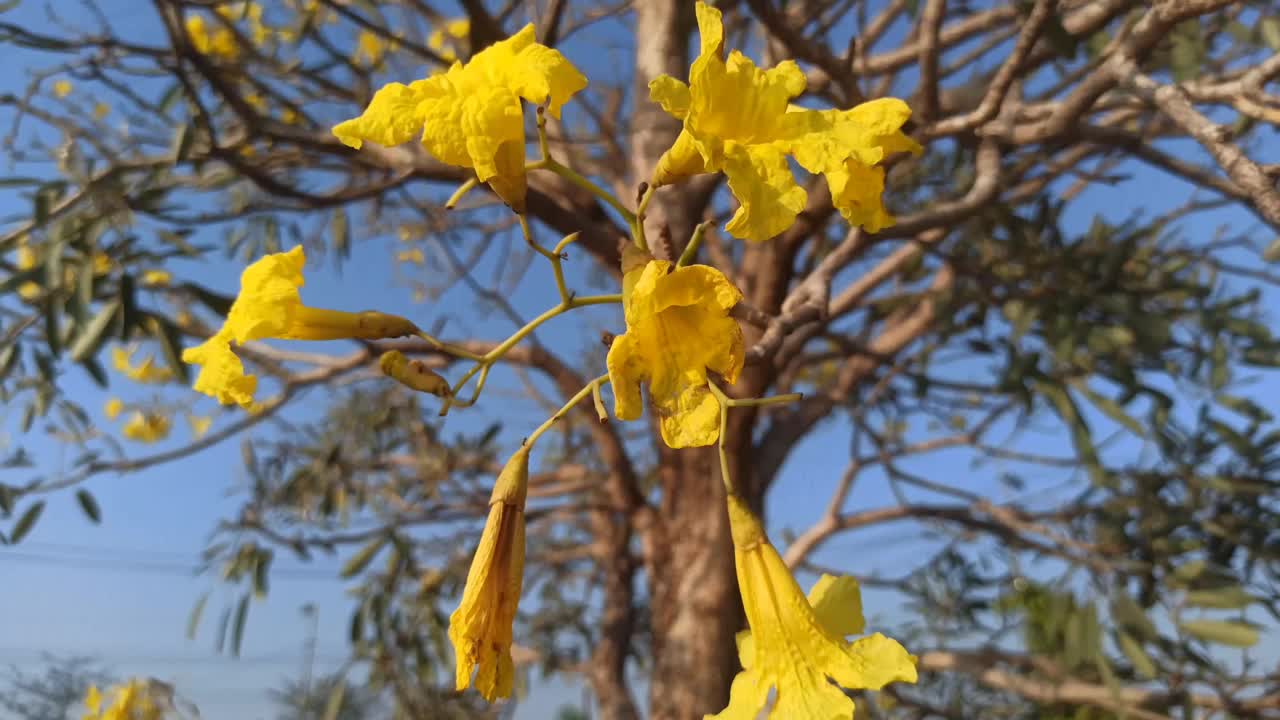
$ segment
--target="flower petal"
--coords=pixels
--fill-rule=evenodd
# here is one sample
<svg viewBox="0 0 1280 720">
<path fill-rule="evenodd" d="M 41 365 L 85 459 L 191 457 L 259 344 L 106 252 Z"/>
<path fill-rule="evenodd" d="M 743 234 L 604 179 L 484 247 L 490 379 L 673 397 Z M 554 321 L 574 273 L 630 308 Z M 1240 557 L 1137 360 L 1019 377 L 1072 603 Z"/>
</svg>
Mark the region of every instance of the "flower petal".
<svg viewBox="0 0 1280 720">
<path fill-rule="evenodd" d="M 764 708 L 768 701 L 769 686 L 761 686 L 754 674 L 749 671 L 745 670 L 736 675 L 732 682 L 729 703 L 721 712 L 714 715 L 704 715 L 704 720 L 756 720 L 760 711 Z"/>
<path fill-rule="evenodd" d="M 660 158 L 653 173 L 652 183 L 656 188 L 674 183 L 686 177 L 710 172 L 699 148 L 699 144 L 687 129 L 679 134 L 673 144 Z"/>
<path fill-rule="evenodd" d="M 679 119 L 684 119 L 688 112 L 691 101 L 691 94 L 689 86 L 676 78 L 664 74 L 656 78 L 649 83 L 650 100 L 660 104 L 667 113 Z"/>
<path fill-rule="evenodd" d="M 557 50 L 534 42 L 519 52 L 508 75 L 510 88 L 524 99 L 536 104 L 546 104 L 547 114 L 558 119 L 561 114 L 561 107 L 588 84 L 588 79 Z M 532 32 L 532 23 L 526 27 Z"/>
<path fill-rule="evenodd" d="M 224 331 L 212 337 L 201 345 L 185 349 L 182 354 L 182 361 L 192 364 L 200 365 L 201 369 L 193 385 L 196 391 L 213 397 L 223 405 L 235 404 L 247 409 L 253 406 L 257 382 L 256 376 L 245 374 L 242 362 L 231 349 L 229 335 Z"/>
<path fill-rule="evenodd" d="M 241 291 L 231 308 L 223 328 L 238 343 L 271 337 L 280 337 L 287 333 L 297 310 L 301 305 L 298 289 L 305 282 L 302 274 L 305 258 L 304 248 L 300 245 L 285 253 L 269 254 L 248 266 L 241 275 Z"/>
<path fill-rule="evenodd" d="M 859 584 L 854 578 L 847 576 L 835 576 L 823 574 L 808 593 L 808 599 L 816 616 L 825 629 L 833 635 L 841 637 L 863 633 L 865 626 Z"/>
<path fill-rule="evenodd" d="M 426 118 L 419 106 L 425 100 L 432 96 L 431 89 L 436 86 L 425 81 L 419 81 L 409 85 L 392 82 L 377 91 L 369 105 L 360 116 L 340 123 L 332 129 L 333 134 L 346 145 L 358 149 L 367 141 L 384 146 L 395 146 L 409 141 L 420 132 Z"/>
<path fill-rule="evenodd" d="M 850 224 L 874 233 L 895 223 L 894 217 L 883 206 L 884 168 L 864 164 L 855 159 L 848 159 L 843 167 L 825 174 L 835 207 Z"/>
<path fill-rule="evenodd" d="M 740 147 L 729 153 L 724 168 L 732 192 L 741 205 L 726 227 L 729 233 L 736 237 L 752 241 L 765 241 L 779 234 L 791 226 L 804 207 L 807 196 L 805 191 L 798 186 L 781 150 L 771 145 L 754 145 L 747 147 Z"/>
<path fill-rule="evenodd" d="M 614 397 L 614 414 L 620 420 L 626 421 L 639 419 L 643 413 L 643 402 L 640 390 L 640 383 L 648 378 L 647 361 L 635 342 L 635 336 L 629 333 L 615 337 L 609 351 L 606 362 Z"/>
<path fill-rule="evenodd" d="M 653 296 L 653 310 L 659 312 L 671 307 L 710 303 L 723 310 L 729 310 L 742 300 L 742 294 L 718 269 L 705 265 L 690 265 L 678 269 L 658 279 Z"/>
<path fill-rule="evenodd" d="M 878 633 L 851 642 L 847 648 L 848 661 L 826 669 L 832 678 L 842 687 L 877 690 L 892 682 L 917 682 L 916 658 L 908 653 L 899 642 Z"/>
</svg>

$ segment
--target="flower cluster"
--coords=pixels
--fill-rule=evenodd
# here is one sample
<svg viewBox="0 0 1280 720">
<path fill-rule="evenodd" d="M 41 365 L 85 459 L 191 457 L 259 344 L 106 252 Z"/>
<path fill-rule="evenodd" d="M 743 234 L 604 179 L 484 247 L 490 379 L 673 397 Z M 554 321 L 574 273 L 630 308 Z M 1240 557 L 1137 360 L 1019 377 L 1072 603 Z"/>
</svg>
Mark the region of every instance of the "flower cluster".
<svg viewBox="0 0 1280 720">
<path fill-rule="evenodd" d="M 145 681 L 134 679 L 124 684 L 111 688 L 104 694 L 95 685 L 89 688 L 84 701 L 87 712 L 82 716 L 82 720 L 163 720 L 166 708 L 173 704 L 167 693 L 162 691 L 168 688 L 153 681 Z"/>
<path fill-rule="evenodd" d="M 357 151 L 367 142 L 391 147 L 417 138 L 435 159 L 475 172 L 466 187 L 485 182 L 514 212 L 524 214 L 529 170 L 551 171 L 605 199 L 631 223 L 634 243 L 623 250 L 621 295 L 580 298 L 566 290 L 560 254 L 573 235 L 551 252 L 535 244 L 526 217 L 519 220 L 527 241 L 553 265 L 561 302 L 483 356 L 439 342 L 402 317 L 371 311 L 357 314 L 302 305 L 304 249 L 266 255 L 248 267 L 224 324 L 206 342 L 183 352 L 183 360 L 201 366 L 193 387 L 223 403 L 254 409 L 257 382 L 234 349 L 257 339 L 372 340 L 415 334 L 441 353 L 475 364 L 456 386 L 404 351 L 385 348 L 378 361 L 383 374 L 406 387 L 441 398 L 445 409 L 474 403 L 494 362 L 544 321 L 582 305 L 620 301 L 626 330 L 612 339 L 606 358 L 608 374 L 592 381 L 523 442 L 495 480 L 486 521 L 448 634 L 456 652 L 456 687 L 473 686 L 489 701 L 511 695 L 515 670 L 511 649 L 525 561 L 525 510 L 530 452 L 539 436 L 574 405 L 591 395 L 602 421 L 608 417 L 598 391 L 605 382 L 613 386 L 615 417 L 626 422 L 643 416 L 645 386 L 658 432 L 671 449 L 720 444 L 728 410 L 749 400 L 731 400 L 718 385 L 736 383 L 747 356 L 742 329 L 732 314 L 744 295 L 720 269 L 693 263 L 702 229 L 681 258 L 655 257 L 644 238 L 644 210 L 656 189 L 698 174 L 723 173 L 738 206 L 726 229 L 733 237 L 763 242 L 789 229 L 808 201 L 790 165 L 824 176 L 834 206 L 849 223 L 873 232 L 894 223 L 882 200 L 887 157 L 922 149 L 901 131 L 911 112 L 903 101 L 887 97 L 846 109 L 810 109 L 792 103 L 805 91 L 805 76 L 793 61 L 764 70 L 739 51 L 726 52 L 721 12 L 699 1 L 696 9 L 702 44 L 686 83 L 664 75 L 650 84 L 651 98 L 682 123 L 682 132 L 660 160 L 637 212 L 627 211 L 616 198 L 552 159 L 542 134 L 543 160 L 527 164 L 524 101 L 541 104 L 552 118 L 588 81 L 560 52 L 536 42 L 532 25 L 425 79 L 382 86 L 359 116 L 335 125 L 333 134 Z M 857 582 L 824 575 L 806 597 L 733 482 L 722 454 L 736 569 L 749 629 L 738 636 L 741 671 L 734 681 L 729 705 L 715 718 L 746 720 L 771 707 L 769 718 L 824 720 L 853 717 L 853 702 L 843 689 L 879 689 L 889 682 L 915 682 L 915 659 L 897 642 L 878 634 L 850 640 L 864 630 Z M 444 58 L 461 49 L 470 27 L 460 21 L 438 30 L 429 45 Z M 366 37 L 361 56 L 376 65 L 390 47 Z M 140 380 L 149 372 L 125 355 L 117 367 Z M 459 399 L 458 390 L 479 373 L 472 400 Z M 423 263 L 421 252 L 400 261 Z"/>
</svg>

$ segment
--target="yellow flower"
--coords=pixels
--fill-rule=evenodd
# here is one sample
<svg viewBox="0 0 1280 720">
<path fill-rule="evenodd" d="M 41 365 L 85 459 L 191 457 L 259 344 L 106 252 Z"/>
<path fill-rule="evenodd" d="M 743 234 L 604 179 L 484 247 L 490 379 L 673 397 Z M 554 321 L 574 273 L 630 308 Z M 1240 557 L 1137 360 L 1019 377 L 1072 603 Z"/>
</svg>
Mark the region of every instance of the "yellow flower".
<svg viewBox="0 0 1280 720">
<path fill-rule="evenodd" d="M 16 263 L 18 270 L 30 270 L 38 264 L 38 256 L 36 251 L 28 245 L 24 244 L 17 248 Z M 33 300 L 41 294 L 41 286 L 34 281 L 28 281 L 21 284 L 18 289 L 19 296 L 26 300 Z"/>
<path fill-rule="evenodd" d="M 144 272 L 141 278 L 141 284 L 148 287 L 163 286 L 169 285 L 172 280 L 172 274 L 165 270 L 149 270 Z"/>
<path fill-rule="evenodd" d="M 417 327 L 405 318 L 373 311 L 354 313 L 315 308 L 302 304 L 298 290 L 305 282 L 301 271 L 306 261 L 303 248 L 299 245 L 288 252 L 269 254 L 248 266 L 241 275 L 241 289 L 221 329 L 204 344 L 184 350 L 182 358 L 185 362 L 202 366 L 194 385 L 195 390 L 214 397 L 224 404 L 236 403 L 247 409 L 253 405 L 256 377 L 245 374 L 242 363 L 231 349 L 231 341 L 241 345 L 250 341 L 271 338 L 300 340 L 383 339 L 418 333 Z"/>
<path fill-rule="evenodd" d="M 150 354 L 146 355 L 140 364 L 136 365 L 132 363 L 133 350 L 122 347 L 115 347 L 112 352 L 114 368 L 136 382 L 158 384 L 167 382 L 173 378 L 173 372 L 169 367 L 156 367 L 154 356 Z"/>
<path fill-rule="evenodd" d="M 73 85 L 70 81 L 63 79 L 54 82 L 53 87 L 53 92 L 54 96 L 60 99 L 65 98 L 73 92 Z"/>
<path fill-rule="evenodd" d="M 456 60 L 461 43 L 469 39 L 470 29 L 469 18 L 464 17 L 448 21 L 443 28 L 438 27 L 428 36 L 428 48 L 447 61 Z"/>
<path fill-rule="evenodd" d="M 101 252 L 94 252 L 91 257 L 91 261 L 93 265 L 95 275 L 103 275 L 107 274 L 111 271 L 113 264 L 111 257 L 107 253 Z"/>
<path fill-rule="evenodd" d="M 185 29 L 193 47 L 199 53 L 227 60 L 234 60 L 240 55 L 236 37 L 229 28 L 218 26 L 210 30 L 203 15 L 195 14 L 188 16 L 185 21 Z"/>
<path fill-rule="evenodd" d="M 124 409 L 124 404 L 121 399 L 112 397 L 104 404 L 104 414 L 108 420 L 115 420 Z"/>
<path fill-rule="evenodd" d="M 358 150 L 365 141 L 387 146 L 406 143 L 421 131 L 421 142 L 428 152 L 442 162 L 474 170 L 479 180 L 486 183 L 516 212 L 524 212 L 526 189 L 524 120 L 521 99 L 547 106 L 547 113 L 559 119 L 562 105 L 588 84 L 586 78 L 558 51 L 536 43 L 532 23 L 513 36 L 494 44 L 472 57 L 468 63 L 455 62 L 447 71 L 407 85 L 391 82 L 379 90 L 361 116 L 338 124 L 332 131 L 342 142 Z"/>
<path fill-rule="evenodd" d="M 354 62 L 359 63 L 366 60 L 369 66 L 378 66 L 389 49 L 388 45 L 380 35 L 368 30 L 362 30 L 357 37 L 357 46 L 352 58 Z"/>
<path fill-rule="evenodd" d="M 920 147 L 900 132 L 911 111 L 900 99 L 886 98 L 866 103 L 847 111 L 806 109 L 790 106 L 790 101 L 805 90 L 805 75 L 792 60 L 765 71 L 738 50 L 725 55 L 723 26 L 720 11 L 699 1 L 696 10 L 701 37 L 701 52 L 690 68 L 690 85 L 665 75 L 650 82 L 650 97 L 684 124 L 683 131 L 656 166 L 653 185 L 667 185 L 689 175 L 723 171 L 740 206 L 726 228 L 733 236 L 758 242 L 769 239 L 791 226 L 806 202 L 806 193 L 796 182 L 786 159 L 789 153 L 806 171 L 825 174 L 836 206 L 849 221 L 875 231 L 893 222 L 880 201 L 884 170 L 871 167 L 895 151 L 919 152 Z M 859 184 L 879 178 L 871 189 Z"/>
<path fill-rule="evenodd" d="M 161 720 L 163 716 L 162 704 L 154 697 L 151 682 L 134 679 L 125 684 L 113 687 L 107 692 L 113 697 L 110 705 L 104 708 L 104 696 L 95 685 L 88 689 L 84 701 L 88 712 L 83 715 L 81 720 Z"/>
<path fill-rule="evenodd" d="M 854 717 L 854 703 L 840 688 L 877 690 L 891 682 L 916 682 L 915 660 L 899 643 L 878 633 L 850 642 L 845 637 L 862 633 L 864 625 L 858 584 L 852 578 L 823 575 L 806 598 L 782 559 L 770 543 L 760 523 L 741 498 L 730 495 L 728 505 L 739 586 L 750 630 L 738 634 L 739 659 L 744 669 L 734 678 L 728 707 L 713 717 L 717 720 L 754 720 L 768 703 L 771 688 L 776 698 L 768 718 L 782 720 L 827 720 Z"/>
<path fill-rule="evenodd" d="M 136 411 L 129 416 L 122 430 L 125 437 L 140 442 L 153 443 L 161 441 L 167 437 L 171 429 L 171 420 L 166 416 L 156 412 L 148 412 Z"/>
<path fill-rule="evenodd" d="M 448 633 L 456 654 L 456 690 L 462 690 L 471 685 L 473 668 L 479 666 L 474 686 L 488 702 L 511 695 L 514 677 L 514 664 L 510 652 L 513 639 L 512 628 L 521 591 L 525 551 L 524 507 L 527 493 L 529 447 L 525 446 L 514 454 L 498 477 L 491 495 L 489 514 L 469 572 L 459 607 L 451 616 Z"/>
<path fill-rule="evenodd" d="M 286 124 L 293 125 L 298 123 L 299 117 L 297 112 L 291 108 L 285 108 L 281 114 L 281 121 Z"/>
<path fill-rule="evenodd" d="M 397 254 L 396 258 L 398 262 L 419 265 L 425 264 L 425 255 L 422 249 L 418 248 L 412 248 L 401 251 Z"/>
<path fill-rule="evenodd" d="M 391 350 L 383 354 L 380 359 L 380 367 L 385 375 L 414 390 L 445 398 L 451 394 L 451 387 L 444 378 L 433 371 L 421 360 L 411 360 L 398 350 Z"/>
<path fill-rule="evenodd" d="M 192 436 L 197 439 L 203 437 L 211 427 L 213 420 L 213 416 L 199 416 L 188 413 L 186 417 L 191 430 Z"/>
<path fill-rule="evenodd" d="M 96 102 L 93 108 L 93 115 L 95 119 L 100 121 L 107 117 L 110 112 L 110 106 L 102 102 Z"/>
<path fill-rule="evenodd" d="M 717 372 L 730 384 L 735 382 L 745 360 L 742 330 L 728 312 L 741 298 L 741 294 L 718 269 L 699 264 L 671 270 L 672 262 L 651 260 L 633 268 L 624 268 L 623 300 L 627 331 L 614 339 L 606 360 L 615 397 L 615 415 L 622 420 L 637 420 L 643 412 L 639 383 L 647 381 L 664 440 L 672 448 L 711 445 L 719 436 L 719 404 L 707 387 L 707 369 Z"/>
<path fill-rule="evenodd" d="M 220 6 L 215 10 L 219 15 L 230 22 L 246 20 L 249 27 L 250 36 L 254 45 L 259 47 L 265 45 L 271 38 L 273 33 L 271 29 L 262 22 L 263 8 L 255 2 L 239 2 Z"/>
</svg>

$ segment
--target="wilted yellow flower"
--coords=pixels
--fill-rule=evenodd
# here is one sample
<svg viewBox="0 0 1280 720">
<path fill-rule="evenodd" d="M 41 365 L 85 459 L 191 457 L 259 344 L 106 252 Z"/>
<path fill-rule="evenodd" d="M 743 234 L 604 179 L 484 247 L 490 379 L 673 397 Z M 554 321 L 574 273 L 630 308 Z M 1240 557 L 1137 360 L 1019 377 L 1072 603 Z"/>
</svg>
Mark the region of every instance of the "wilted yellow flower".
<svg viewBox="0 0 1280 720">
<path fill-rule="evenodd" d="M 132 363 L 133 348 L 115 347 L 112 352 L 113 364 L 115 369 L 136 382 L 155 384 L 168 382 L 174 377 L 171 369 L 167 367 L 156 367 L 154 355 L 148 354 L 137 366 Z"/>
<path fill-rule="evenodd" d="M 39 260 L 37 252 L 25 243 L 17 247 L 16 264 L 18 270 L 29 270 L 35 267 Z M 21 284 L 18 289 L 19 296 L 26 300 L 33 300 L 41 294 L 41 286 L 34 281 L 28 281 Z"/>
<path fill-rule="evenodd" d="M 462 690 L 471 685 L 472 673 L 478 664 L 474 686 L 488 702 L 511 695 L 514 677 L 514 663 L 510 652 L 513 639 L 513 624 L 521 591 L 525 551 L 524 509 L 527 492 L 529 446 L 523 446 L 508 462 L 498 477 L 491 495 L 489 514 L 469 572 L 459 607 L 451 616 L 448 633 L 456 654 L 456 690 Z"/>
<path fill-rule="evenodd" d="M 221 26 L 210 29 L 204 16 L 199 14 L 192 14 L 185 19 L 185 29 L 192 45 L 197 52 L 226 60 L 234 60 L 240 55 L 235 34 L 228 28 Z"/>
<path fill-rule="evenodd" d="M 739 659 L 744 669 L 735 677 L 728 706 L 714 720 L 754 720 L 768 703 L 771 688 L 775 694 L 770 720 L 827 720 L 854 717 L 854 703 L 840 688 L 877 690 L 891 682 L 916 682 L 915 659 L 897 642 L 878 633 L 850 642 L 845 637 L 862 633 L 864 626 L 858 585 L 852 578 L 823 575 L 806 598 L 782 559 L 770 543 L 760 523 L 741 498 L 731 494 L 728 506 L 739 586 L 749 628 L 738 636 Z"/>
<path fill-rule="evenodd" d="M 304 283 L 302 272 L 305 261 L 304 249 L 299 245 L 288 252 L 269 254 L 248 266 L 241 275 L 241 289 L 221 329 L 204 344 L 184 350 L 182 357 L 185 362 L 202 365 L 193 389 L 216 398 L 223 404 L 235 403 L 246 408 L 252 407 L 257 378 L 245 375 L 242 363 L 231 349 L 231 341 L 241 345 L 249 341 L 271 338 L 300 340 L 383 339 L 418 333 L 417 327 L 406 318 L 373 311 L 355 313 L 315 308 L 302 304 L 298 290 Z"/>
<path fill-rule="evenodd" d="M 624 268 L 623 300 L 627 331 L 614 339 L 606 360 L 615 398 L 615 415 L 622 420 L 637 420 L 643 412 L 640 384 L 647 381 L 665 443 L 674 448 L 709 445 L 719 437 L 719 403 L 707 388 L 707 369 L 717 372 L 730 384 L 735 382 L 744 362 L 744 347 L 741 329 L 728 311 L 741 300 L 741 294 L 718 269 L 700 264 L 671 270 L 672 262 L 653 260 L 641 263 L 630 251 L 623 261 L 636 264 L 634 268 Z"/>
<path fill-rule="evenodd" d="M 67 97 L 73 90 L 73 85 L 70 81 L 63 79 L 55 81 L 52 87 L 54 96 L 60 99 Z"/>
<path fill-rule="evenodd" d="M 379 90 L 361 116 L 338 124 L 332 131 L 342 142 L 358 150 L 365 141 L 387 146 L 403 144 L 422 131 L 421 142 L 429 153 L 444 163 L 474 169 L 479 180 L 486 183 L 516 212 L 524 212 L 526 194 L 524 121 L 521 100 L 544 104 L 552 117 L 559 118 L 562 105 L 588 84 L 586 78 L 558 51 L 536 43 L 532 23 L 513 36 L 481 51 L 465 64 L 456 61 L 447 71 L 407 85 L 391 82 Z"/>
<path fill-rule="evenodd" d="M 736 50 L 725 56 L 723 24 L 720 11 L 699 1 L 696 9 L 701 38 L 701 52 L 690 68 L 690 85 L 665 75 L 650 82 L 650 98 L 684 123 L 683 131 L 659 162 L 652 181 L 658 187 L 688 176 L 708 172 L 724 172 L 740 207 L 725 229 L 736 237 L 761 242 L 789 228 L 806 203 L 806 193 L 796 182 L 787 161 L 788 153 L 807 171 L 825 174 L 836 206 L 850 222 L 874 232 L 894 222 L 882 206 L 883 168 L 872 167 L 888 155 L 900 151 L 918 152 L 921 148 L 899 131 L 911 113 L 905 103 L 892 97 L 876 100 L 848 110 L 812 110 L 790 106 L 790 101 L 804 91 L 807 80 L 796 63 L 788 60 L 767 71 L 757 67 L 752 60 Z"/>
<path fill-rule="evenodd" d="M 186 417 L 193 437 L 199 439 L 208 432 L 213 422 L 213 416 L 200 416 L 188 413 Z"/>
<path fill-rule="evenodd" d="M 384 352 L 380 359 L 380 367 L 385 375 L 414 390 L 446 398 L 452 391 L 446 379 L 433 371 L 421 360 L 411 360 L 398 350 Z"/>
<path fill-rule="evenodd" d="M 169 285 L 172 280 L 172 276 L 170 272 L 165 270 L 149 270 L 144 272 L 141 278 L 141 284 L 148 287 L 163 286 Z"/>
<path fill-rule="evenodd" d="M 442 58 L 448 61 L 456 60 L 462 42 L 468 41 L 470 30 L 469 18 L 464 17 L 448 21 L 442 28 L 437 26 L 428 37 L 428 48 L 435 52 Z"/>
<path fill-rule="evenodd" d="M 171 429 L 171 420 L 166 416 L 157 412 L 147 411 L 149 412 L 135 411 L 129 417 L 122 429 L 124 436 L 132 440 L 149 443 L 159 442 L 167 437 Z"/>
<path fill-rule="evenodd" d="M 87 691 L 84 702 L 88 712 L 82 716 L 82 720 L 161 720 L 163 716 L 163 706 L 169 704 L 161 701 L 152 690 L 152 682 L 134 679 L 125 684 L 113 687 L 108 692 L 112 699 L 109 705 L 104 707 L 104 696 L 96 686 L 91 686 Z"/>
<path fill-rule="evenodd" d="M 107 419 L 111 420 L 115 420 L 124 409 L 124 404 L 121 399 L 112 397 L 104 404 L 104 414 Z"/>
</svg>

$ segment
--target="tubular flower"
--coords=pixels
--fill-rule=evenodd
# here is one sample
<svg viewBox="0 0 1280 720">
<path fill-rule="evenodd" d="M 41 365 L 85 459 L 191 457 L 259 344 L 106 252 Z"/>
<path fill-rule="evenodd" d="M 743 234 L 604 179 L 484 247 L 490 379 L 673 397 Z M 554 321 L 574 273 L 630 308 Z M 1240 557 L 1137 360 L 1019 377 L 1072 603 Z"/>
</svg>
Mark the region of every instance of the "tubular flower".
<svg viewBox="0 0 1280 720">
<path fill-rule="evenodd" d="M 829 720 L 854 717 L 854 704 L 840 688 L 877 690 L 891 682 L 916 682 L 915 660 L 899 643 L 878 633 L 848 643 L 846 636 L 861 633 L 864 628 L 858 584 L 852 578 L 823 575 L 806 598 L 760 524 L 741 498 L 732 495 L 727 499 L 738 579 L 749 628 L 738 636 L 739 659 L 744 669 L 734 678 L 729 705 L 712 719 L 719 720 L 754 720 L 767 705 L 771 687 L 776 699 L 768 718 L 783 720 Z"/>
<path fill-rule="evenodd" d="M 288 252 L 269 254 L 248 266 L 241 275 L 241 290 L 220 330 L 203 344 L 183 351 L 182 358 L 185 362 L 202 366 L 193 388 L 217 399 L 224 404 L 235 403 L 247 409 L 253 406 L 256 378 L 245 374 L 242 363 L 231 349 L 231 343 L 243 344 L 250 341 L 270 338 L 299 340 L 382 339 L 414 334 L 419 331 L 413 323 L 403 317 L 372 311 L 356 313 L 314 308 L 302 304 L 298 290 L 304 283 L 302 269 L 306 261 L 303 248 L 299 245 Z"/>
<path fill-rule="evenodd" d="M 197 14 L 187 16 L 184 25 L 192 46 L 199 53 L 217 58 L 233 61 L 239 56 L 239 50 L 235 35 L 229 28 L 219 26 L 210 30 L 204 16 Z"/>
<path fill-rule="evenodd" d="M 745 353 L 741 329 L 728 312 L 741 300 L 741 293 L 715 267 L 692 265 L 672 270 L 672 262 L 655 260 L 639 261 L 632 256 L 627 260 L 636 267 L 624 268 L 623 301 L 627 331 L 614 339 L 607 357 L 607 365 L 615 396 L 615 415 L 622 420 L 637 420 L 642 414 L 640 384 L 647 381 L 664 441 L 672 448 L 712 445 L 719 436 L 719 404 L 707 387 L 707 369 L 717 372 L 732 385 L 743 366 Z"/>
<path fill-rule="evenodd" d="M 456 654 L 456 690 L 463 690 L 472 684 L 472 670 L 479 665 L 474 685 L 484 698 L 491 702 L 511 695 L 514 677 L 514 663 L 511 656 L 512 628 L 521 591 L 525 551 L 524 509 L 527 491 L 529 446 L 523 446 L 508 462 L 498 477 L 491 495 L 489 514 L 469 571 L 459 608 L 451 615 L 448 633 Z"/>
<path fill-rule="evenodd" d="M 167 416 L 153 412 L 134 411 L 129 417 L 122 429 L 123 434 L 126 438 L 140 442 L 153 443 L 164 440 L 168 435 L 171 429 L 171 421 Z"/>
<path fill-rule="evenodd" d="M 445 72 L 409 84 L 389 83 L 378 91 L 362 115 L 338 124 L 332 131 L 342 142 L 358 150 L 365 141 L 387 146 L 403 144 L 422 131 L 421 142 L 428 152 L 444 163 L 473 169 L 479 181 L 486 182 L 503 201 L 519 214 L 526 208 L 525 135 L 521 99 L 546 106 L 551 117 L 559 118 L 562 105 L 588 84 L 586 78 L 558 51 L 536 43 L 532 23 L 516 34 L 479 52 L 466 63 L 456 62 Z"/>
<path fill-rule="evenodd" d="M 806 202 L 806 193 L 796 182 L 786 159 L 790 154 L 805 171 L 825 174 L 836 206 L 850 222 L 874 232 L 893 222 L 880 201 L 884 169 L 872 167 L 897 150 L 918 152 L 921 148 L 899 131 L 911 112 L 902 100 L 887 98 L 865 103 L 847 111 L 803 109 L 789 105 L 791 100 L 805 91 L 805 76 L 793 60 L 764 71 L 751 60 L 736 49 L 725 57 L 723 24 L 720 11 L 699 1 L 696 9 L 701 38 L 701 52 L 690 68 L 690 85 L 665 75 L 650 82 L 650 97 L 684 124 L 683 131 L 656 166 L 652 184 L 659 187 L 691 175 L 723 171 L 740 206 L 726 228 L 733 236 L 758 242 L 769 239 L 791 226 Z"/>
<path fill-rule="evenodd" d="M 152 685 L 163 685 L 149 681 L 140 681 L 136 679 L 110 689 L 111 702 L 106 705 L 103 693 L 95 686 L 90 686 L 84 700 L 87 712 L 82 716 L 82 720 L 161 720 L 164 715 L 164 707 L 171 704 L 171 699 L 164 697 L 167 693 L 156 692 Z"/>
<path fill-rule="evenodd" d="M 173 377 L 172 369 L 156 366 L 154 357 L 149 354 L 138 364 L 134 365 L 132 361 L 133 350 L 122 347 L 117 347 L 112 349 L 112 359 L 114 368 L 135 382 L 151 384 L 160 384 L 170 381 Z"/>
<path fill-rule="evenodd" d="M 441 397 L 448 397 L 451 393 L 451 389 L 446 379 L 436 373 L 420 360 L 411 360 L 398 350 L 391 350 L 380 356 L 380 367 L 385 375 L 414 390 Z"/>
</svg>

